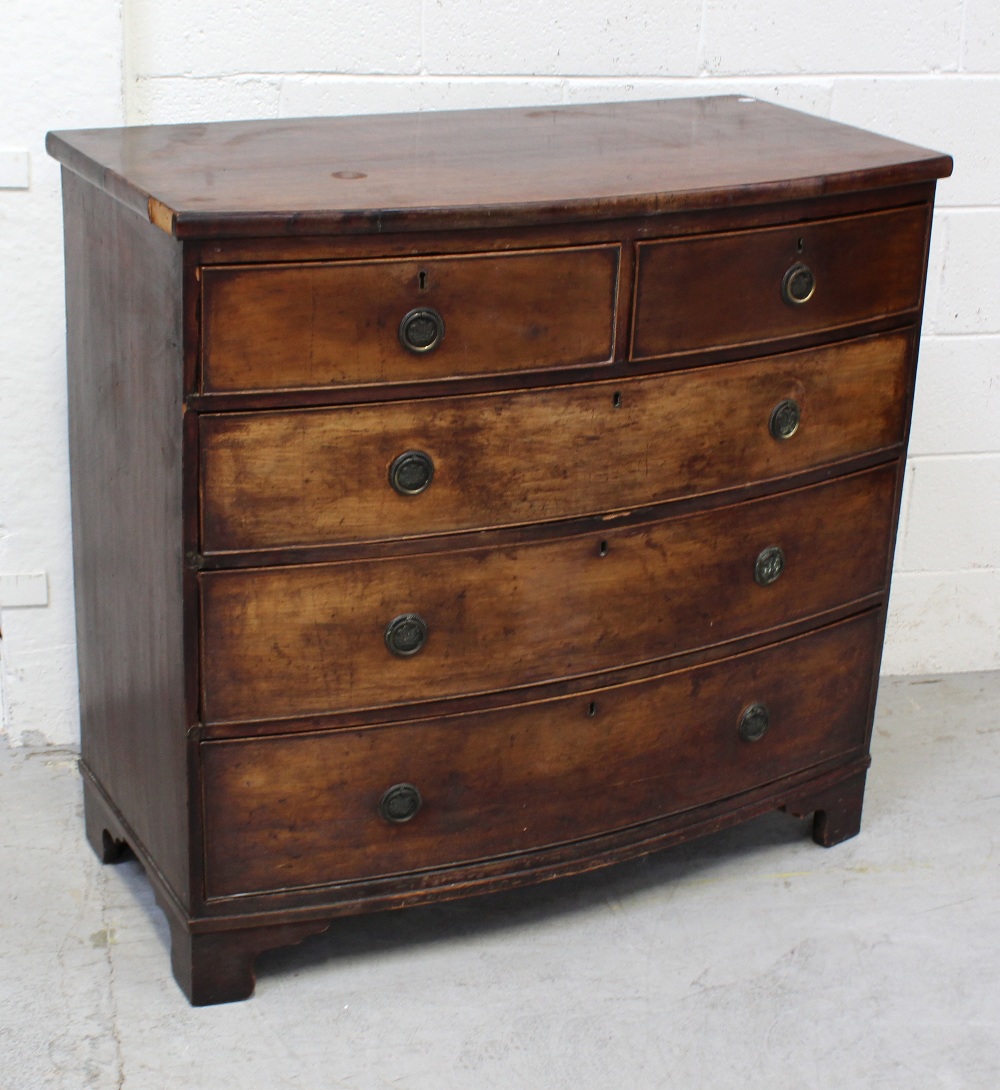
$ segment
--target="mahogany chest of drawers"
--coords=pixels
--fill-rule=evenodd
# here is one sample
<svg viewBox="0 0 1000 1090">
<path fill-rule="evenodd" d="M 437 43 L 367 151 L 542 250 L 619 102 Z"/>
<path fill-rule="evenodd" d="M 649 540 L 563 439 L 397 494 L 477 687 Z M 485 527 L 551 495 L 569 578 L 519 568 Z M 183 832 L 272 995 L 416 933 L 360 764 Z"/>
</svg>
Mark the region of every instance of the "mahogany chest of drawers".
<svg viewBox="0 0 1000 1090">
<path fill-rule="evenodd" d="M 128 843 L 143 864 L 171 926 L 174 973 L 194 1004 L 249 996 L 256 953 L 321 930 L 342 915 L 427 902 L 570 874 L 678 842 L 777 808 L 814 816 L 814 837 L 827 846 L 858 832 L 911 404 L 935 179 L 951 172 L 948 157 L 743 98 L 595 106 L 50 133 L 48 150 L 63 163 L 73 515 L 86 823 L 92 846 L 108 862 Z"/>
</svg>

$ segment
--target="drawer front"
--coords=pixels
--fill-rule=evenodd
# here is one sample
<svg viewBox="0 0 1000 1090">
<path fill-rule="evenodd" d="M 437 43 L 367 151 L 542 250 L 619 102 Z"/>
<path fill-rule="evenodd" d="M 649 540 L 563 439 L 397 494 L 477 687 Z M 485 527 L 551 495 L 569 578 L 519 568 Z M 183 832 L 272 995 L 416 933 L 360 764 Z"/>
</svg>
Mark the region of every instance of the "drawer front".
<svg viewBox="0 0 1000 1090">
<path fill-rule="evenodd" d="M 203 269 L 203 387 L 206 392 L 310 388 L 397 383 L 598 364 L 612 359 L 619 260 L 618 244 L 555 250 L 464 256 L 250 267 L 224 266 Z"/>
<path fill-rule="evenodd" d="M 208 895 L 212 897 L 279 890 L 383 876 L 540 848 L 631 826 L 757 787 L 820 763 L 859 752 L 864 748 L 878 630 L 876 616 L 870 614 L 752 653 L 639 682 L 524 706 L 362 729 L 201 744 Z M 379 813 L 385 792 L 399 784 L 417 788 L 420 806 L 409 820 L 391 822 Z M 417 801 L 413 793 L 397 792 L 396 817 L 404 817 Z M 767 711 L 743 717 L 756 704 Z"/>
<path fill-rule="evenodd" d="M 207 553 L 413 537 L 459 530 L 499 527 L 620 510 L 771 479 L 903 441 L 910 334 L 896 334 L 810 351 L 650 377 L 514 393 L 399 402 L 382 405 L 254 413 L 205 414 L 201 419 L 202 548 Z M 790 400 L 799 423 L 786 439 L 771 415 Z"/>
<path fill-rule="evenodd" d="M 632 359 L 758 343 L 840 327 L 917 308 L 921 304 L 929 208 L 920 206 L 789 226 L 639 244 Z M 801 302 L 787 301 L 783 294 L 785 278 L 798 265 L 809 270 L 794 277 L 785 294 L 807 298 Z"/>
<path fill-rule="evenodd" d="M 498 690 L 646 662 L 772 628 L 880 592 L 887 578 L 896 474 L 895 464 L 776 496 L 644 525 L 502 548 L 484 548 L 375 560 L 203 573 L 202 577 L 202 710 L 207 721 L 262 719 L 384 706 Z M 765 582 L 778 568 L 772 548 L 781 549 L 785 566 L 774 582 Z"/>
</svg>

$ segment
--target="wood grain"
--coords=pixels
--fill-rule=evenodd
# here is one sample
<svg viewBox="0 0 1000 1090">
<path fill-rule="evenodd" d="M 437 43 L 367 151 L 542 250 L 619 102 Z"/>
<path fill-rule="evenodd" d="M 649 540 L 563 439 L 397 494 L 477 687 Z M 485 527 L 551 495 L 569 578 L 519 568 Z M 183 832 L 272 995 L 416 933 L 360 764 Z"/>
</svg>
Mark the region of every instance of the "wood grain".
<svg viewBox="0 0 1000 1090">
<path fill-rule="evenodd" d="M 182 476 L 182 387 L 181 246 L 102 193 L 67 172 L 63 179 L 64 201 L 71 482 L 82 759 L 133 831 L 176 895 L 183 900 L 189 893 L 187 751 L 184 688 Z"/>
<path fill-rule="evenodd" d="M 329 409 L 201 415 L 202 549 L 207 553 L 407 538 L 464 530 L 500 527 L 618 511 L 765 481 L 898 444 L 903 440 L 905 398 L 910 364 L 910 335 L 897 334 L 802 352 L 639 379 L 480 396 L 436 398 Z M 409 449 L 425 452 L 435 464 L 432 485 L 418 496 L 400 495 L 388 483 L 392 460 Z M 772 409 L 786 397 L 798 402 L 802 420 L 792 439 L 777 441 L 767 429 Z"/>
<path fill-rule="evenodd" d="M 655 523 L 508 548 L 476 549 L 372 561 L 203 573 L 202 711 L 206 721 L 279 717 L 379 706 L 505 689 L 649 661 L 774 627 L 878 592 L 885 580 L 897 468 L 891 465 L 782 495 Z M 410 658 L 395 657 L 384 646 L 384 629 L 393 618 L 404 613 L 420 613 L 430 628 L 425 648 Z M 759 552 L 777 544 L 787 556 L 786 572 L 770 587 L 757 586 L 752 573 Z"/>
<path fill-rule="evenodd" d="M 83 130 L 48 134 L 47 149 L 68 167 L 181 238 L 287 236 L 359 230 L 383 235 L 390 230 L 508 226 L 762 203 L 919 182 L 950 174 L 950 157 L 755 100 L 716 98 L 536 108 Z"/>
<path fill-rule="evenodd" d="M 637 359 L 765 341 L 845 326 L 891 314 L 916 310 L 922 302 L 924 258 L 930 224 L 929 207 L 922 206 L 788 226 L 639 244 L 632 358 Z M 789 305 L 781 297 L 783 275 L 795 263 L 807 264 L 815 276 L 815 294 L 802 305 Z"/>
<path fill-rule="evenodd" d="M 625 827 L 740 793 L 834 757 L 854 755 L 864 747 L 870 662 L 876 634 L 874 620 L 868 616 L 763 650 L 643 682 L 523 707 L 376 728 L 202 744 L 208 853 L 206 871 L 209 897 L 381 876 L 534 849 Z M 408 823 L 393 826 L 378 815 L 379 798 L 389 786 L 402 782 L 418 786 L 424 805 Z M 744 742 L 737 729 L 743 710 L 758 701 L 768 708 L 771 725 L 759 741 Z"/>
<path fill-rule="evenodd" d="M 103 860 L 132 845 L 170 922 L 175 977 L 195 1004 L 248 996 L 257 952 L 305 937 L 339 915 L 423 903 L 573 874 L 702 835 L 779 807 L 816 814 L 815 836 L 827 845 L 857 832 L 900 494 L 934 183 L 952 170 L 949 157 L 747 99 L 731 99 L 133 128 L 49 134 L 47 146 L 64 168 L 74 538 L 86 834 Z M 436 462 L 430 490 L 405 499 L 388 488 L 389 464 L 404 449 L 425 450 Z M 418 306 L 441 311 L 446 335 L 434 352 L 416 356 L 398 344 L 399 319 Z M 388 621 L 412 610 L 428 620 L 429 640 L 412 658 L 392 656 L 383 638 Z M 425 803 L 410 823 L 393 827 L 377 815 L 383 790 L 414 781 Z M 793 260 L 815 269 L 816 296 L 801 308 L 780 301 L 780 279 Z M 766 430 L 773 405 L 791 396 L 802 408 L 798 433 L 779 443 Z M 769 545 L 784 550 L 785 571 L 771 587 L 754 582 L 754 559 Z M 767 704 L 770 729 L 757 743 L 740 740 L 738 718 L 754 702 Z"/>
<path fill-rule="evenodd" d="M 210 267 L 203 271 L 203 385 L 206 392 L 377 384 L 579 366 L 610 361 L 613 353 L 619 250 L 618 245 L 501 254 L 261 267 Z M 436 348 L 419 355 L 400 344 L 399 329 L 403 317 L 416 308 L 434 308 L 444 320 L 444 337 Z"/>
</svg>

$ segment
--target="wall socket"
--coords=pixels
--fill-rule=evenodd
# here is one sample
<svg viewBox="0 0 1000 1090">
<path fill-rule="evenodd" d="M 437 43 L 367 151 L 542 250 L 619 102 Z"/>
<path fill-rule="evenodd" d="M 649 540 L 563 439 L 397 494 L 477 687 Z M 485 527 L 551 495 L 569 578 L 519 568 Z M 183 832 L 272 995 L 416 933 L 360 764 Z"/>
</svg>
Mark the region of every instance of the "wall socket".
<svg viewBox="0 0 1000 1090">
<path fill-rule="evenodd" d="M 48 593 L 47 572 L 14 574 L 0 574 L 0 608 L 18 608 L 48 606 Z"/>
</svg>

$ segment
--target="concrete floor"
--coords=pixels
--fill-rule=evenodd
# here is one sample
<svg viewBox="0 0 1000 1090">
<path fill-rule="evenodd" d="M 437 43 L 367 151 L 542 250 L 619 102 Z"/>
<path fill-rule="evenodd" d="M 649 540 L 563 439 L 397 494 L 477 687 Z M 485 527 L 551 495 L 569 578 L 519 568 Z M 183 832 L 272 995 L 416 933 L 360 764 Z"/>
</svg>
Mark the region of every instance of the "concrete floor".
<svg viewBox="0 0 1000 1090">
<path fill-rule="evenodd" d="M 863 830 L 857 839 L 826 851 L 809 841 L 807 823 L 778 814 L 648 860 L 518 893 L 337 923 L 324 936 L 260 957 L 257 996 L 244 1004 L 191 1009 L 170 977 L 167 930 L 137 863 L 101 868 L 85 843 L 74 753 L 48 749 L 0 750 L 0 1089 L 5 1090 L 112 1088 L 119 1090 L 275 1090 L 286 1087 L 380 1090 L 658 1088 L 689 1090 L 924 1090 L 996 1090 L 1000 1082 L 1000 709 L 1000 673 L 883 681 Z"/>
</svg>

